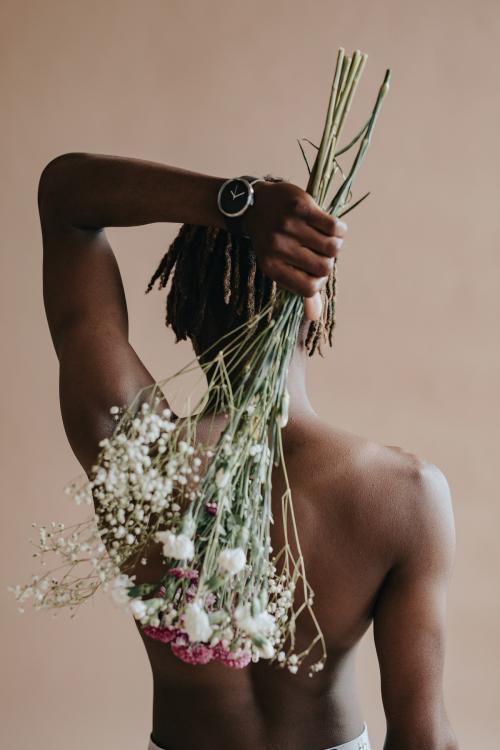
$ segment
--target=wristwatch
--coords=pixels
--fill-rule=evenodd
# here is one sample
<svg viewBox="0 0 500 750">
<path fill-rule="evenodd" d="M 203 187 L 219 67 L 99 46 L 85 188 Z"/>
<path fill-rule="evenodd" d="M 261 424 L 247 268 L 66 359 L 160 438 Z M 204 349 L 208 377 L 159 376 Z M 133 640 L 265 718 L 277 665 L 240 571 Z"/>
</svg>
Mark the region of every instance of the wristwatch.
<svg viewBox="0 0 500 750">
<path fill-rule="evenodd" d="M 243 233 L 242 222 L 242 218 L 250 206 L 254 205 L 254 192 L 253 185 L 259 181 L 263 181 L 263 178 L 245 175 L 227 180 L 222 184 L 218 192 L 217 203 L 219 209 L 224 217 L 226 228 L 230 233 L 240 235 L 248 238 L 250 236 Z"/>
</svg>

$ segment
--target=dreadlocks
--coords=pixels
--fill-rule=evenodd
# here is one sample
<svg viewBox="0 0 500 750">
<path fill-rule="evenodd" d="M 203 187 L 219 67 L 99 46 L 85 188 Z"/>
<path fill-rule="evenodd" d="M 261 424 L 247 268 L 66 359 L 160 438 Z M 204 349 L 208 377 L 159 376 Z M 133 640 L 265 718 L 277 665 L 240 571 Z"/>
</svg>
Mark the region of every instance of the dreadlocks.
<svg viewBox="0 0 500 750">
<path fill-rule="evenodd" d="M 172 274 L 171 288 L 167 294 L 165 324 L 172 327 L 177 341 L 190 338 L 197 353 L 205 351 L 221 336 L 252 317 L 271 300 L 271 308 L 265 320 L 260 322 L 265 325 L 272 317 L 277 288 L 276 283 L 264 274 L 257 265 L 249 238 L 231 234 L 225 230 L 217 227 L 183 224 L 180 230 L 162 259 L 146 290 L 147 294 L 159 279 L 159 289 L 164 288 Z M 321 340 L 327 340 L 332 347 L 332 336 L 335 323 L 335 305 L 336 285 L 335 266 L 321 292 L 323 304 L 323 314 L 319 320 L 310 322 L 305 339 L 305 345 L 310 357 L 317 350 L 322 357 Z M 282 179 L 266 174 L 266 181 L 281 181 Z"/>
</svg>

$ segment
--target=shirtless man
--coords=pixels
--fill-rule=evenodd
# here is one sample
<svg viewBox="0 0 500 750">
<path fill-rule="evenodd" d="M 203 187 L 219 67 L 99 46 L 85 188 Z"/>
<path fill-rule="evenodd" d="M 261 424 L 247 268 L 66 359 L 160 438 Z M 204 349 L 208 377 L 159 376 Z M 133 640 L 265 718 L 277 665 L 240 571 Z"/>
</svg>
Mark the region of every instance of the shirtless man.
<svg viewBox="0 0 500 750">
<path fill-rule="evenodd" d="M 403 449 L 379 445 L 325 423 L 312 407 L 305 386 L 307 353 L 304 346 L 305 320 L 289 370 L 289 421 L 283 432 L 284 451 L 308 578 L 315 593 L 315 612 L 325 636 L 328 653 L 326 668 L 310 679 L 305 668 L 295 675 L 260 662 L 236 671 L 214 662 L 204 666 L 191 666 L 177 660 L 165 645 L 142 635 L 155 680 L 151 746 L 174 750 L 324 750 L 360 737 L 364 724 L 355 682 L 355 657 L 360 640 L 373 621 L 387 731 L 384 750 L 457 750 L 458 745 L 446 715 L 442 687 L 447 587 L 454 560 L 455 536 L 452 505 L 447 481 L 439 469 Z M 216 200 L 223 179 L 144 160 L 71 152 L 50 161 L 41 174 L 38 196 L 43 238 L 43 290 L 48 323 L 60 366 L 60 400 L 64 425 L 72 450 L 88 475 L 96 459 L 99 441 L 113 433 L 110 405 L 130 403 L 139 390 L 156 382 L 129 343 L 127 308 L 119 269 L 104 228 L 170 222 L 226 228 Z M 317 317 L 318 293 L 340 249 L 347 226 L 323 212 L 303 189 L 289 183 L 258 182 L 255 186 L 256 199 L 243 221 L 262 272 L 283 287 L 304 297 L 306 318 Z M 279 502 L 284 485 L 278 468 L 273 479 L 273 502 Z M 299 635 L 307 643 L 311 634 L 306 616 Z M 280 527 L 273 528 L 273 545 L 279 549 Z M 347 747 L 369 748 L 360 741 Z"/>
</svg>

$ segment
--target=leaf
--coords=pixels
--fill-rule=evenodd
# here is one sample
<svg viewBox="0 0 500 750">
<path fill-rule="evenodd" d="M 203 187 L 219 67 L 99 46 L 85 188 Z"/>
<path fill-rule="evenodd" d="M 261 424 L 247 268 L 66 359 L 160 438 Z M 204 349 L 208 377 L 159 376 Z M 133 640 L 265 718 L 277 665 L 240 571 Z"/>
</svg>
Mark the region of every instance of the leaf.
<svg viewBox="0 0 500 750">
<path fill-rule="evenodd" d="M 143 583 L 134 586 L 128 589 L 128 593 L 129 597 L 134 597 L 146 595 L 154 592 L 158 590 L 161 584 L 158 583 Z"/>
<path fill-rule="evenodd" d="M 370 117 L 363 127 L 351 142 L 335 153 L 335 157 L 337 157 L 348 151 L 363 135 L 366 131 L 370 123 L 372 115 Z"/>
<path fill-rule="evenodd" d="M 356 207 L 371 194 L 368 191 L 366 194 L 359 199 L 353 204 L 339 214 L 338 215 L 339 218 L 345 215 L 355 208 Z"/>
<path fill-rule="evenodd" d="M 297 139 L 298 143 L 300 148 L 307 167 L 309 175 L 311 174 L 311 169 L 309 165 L 308 161 L 301 143 L 300 144 L 300 139 Z"/>
<path fill-rule="evenodd" d="M 307 138 L 303 138 L 299 140 L 304 140 L 314 147 L 315 149 L 319 150 L 319 146 L 316 145 L 311 141 Z"/>
</svg>

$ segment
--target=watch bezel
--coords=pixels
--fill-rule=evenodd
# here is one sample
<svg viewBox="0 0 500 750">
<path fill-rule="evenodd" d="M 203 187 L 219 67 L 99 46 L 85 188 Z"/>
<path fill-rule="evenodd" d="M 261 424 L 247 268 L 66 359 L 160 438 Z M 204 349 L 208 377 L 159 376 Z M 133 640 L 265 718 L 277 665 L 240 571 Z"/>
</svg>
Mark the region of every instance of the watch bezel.
<svg viewBox="0 0 500 750">
<path fill-rule="evenodd" d="M 252 184 L 246 179 L 241 177 L 240 177 L 226 179 L 219 189 L 217 199 L 218 208 L 226 217 L 235 217 L 243 215 L 249 207 L 254 204 L 254 189 Z M 226 187 L 230 184 L 236 182 L 244 183 L 247 189 L 247 194 L 246 203 L 238 212 L 228 212 L 222 207 L 221 202 L 222 195 Z"/>
</svg>

